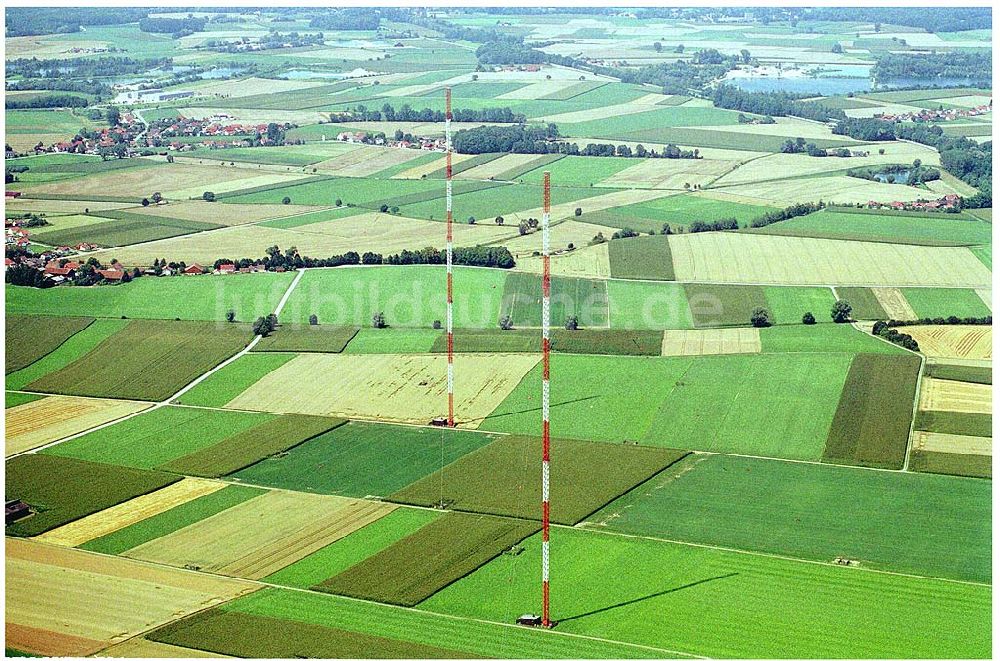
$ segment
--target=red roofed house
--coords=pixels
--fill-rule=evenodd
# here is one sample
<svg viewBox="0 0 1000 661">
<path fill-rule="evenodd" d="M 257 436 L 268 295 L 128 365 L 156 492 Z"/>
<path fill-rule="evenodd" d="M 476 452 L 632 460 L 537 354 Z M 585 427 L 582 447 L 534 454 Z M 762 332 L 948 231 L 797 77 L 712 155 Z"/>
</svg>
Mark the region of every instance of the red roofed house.
<svg viewBox="0 0 1000 661">
<path fill-rule="evenodd" d="M 101 275 L 107 280 L 114 281 L 121 281 L 124 275 L 124 271 L 117 270 L 113 269 L 105 269 L 96 271 Z"/>
<path fill-rule="evenodd" d="M 184 269 L 183 274 L 201 274 L 203 271 L 203 267 L 196 263 L 191 265 Z"/>
<path fill-rule="evenodd" d="M 222 274 L 230 274 L 236 272 L 236 266 L 233 264 L 220 264 L 216 272 Z"/>
</svg>

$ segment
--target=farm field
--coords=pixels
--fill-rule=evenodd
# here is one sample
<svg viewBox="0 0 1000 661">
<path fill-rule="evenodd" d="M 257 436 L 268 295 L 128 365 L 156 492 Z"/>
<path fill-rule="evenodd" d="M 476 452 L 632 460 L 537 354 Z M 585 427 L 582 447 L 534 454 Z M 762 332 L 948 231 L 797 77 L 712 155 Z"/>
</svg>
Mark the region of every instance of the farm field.
<svg viewBox="0 0 1000 661">
<path fill-rule="evenodd" d="M 264 6 L 256 8 L 10 7 L 6 24 L 6 656 L 127 658 L 766 658 L 988 659 L 992 657 L 992 12 L 978 7 L 506 7 Z"/>
<path fill-rule="evenodd" d="M 982 525 L 988 482 L 833 467 L 814 467 L 798 463 L 720 455 L 691 455 L 589 518 L 585 526 L 603 530 L 764 552 L 825 562 L 839 556 L 858 561 L 862 567 L 983 582 L 989 580 L 988 526 Z M 835 504 L 849 497 L 856 506 L 846 511 Z M 927 516 L 913 514 L 926 504 Z"/>
</svg>

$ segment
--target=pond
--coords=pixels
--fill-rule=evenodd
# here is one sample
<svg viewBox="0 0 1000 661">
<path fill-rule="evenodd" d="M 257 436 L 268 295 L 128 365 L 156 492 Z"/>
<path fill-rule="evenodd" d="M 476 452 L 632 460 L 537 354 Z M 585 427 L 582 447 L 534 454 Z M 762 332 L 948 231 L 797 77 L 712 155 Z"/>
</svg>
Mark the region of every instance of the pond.
<svg viewBox="0 0 1000 661">
<path fill-rule="evenodd" d="M 909 178 L 913 170 L 911 169 L 906 169 L 895 172 L 876 173 L 872 175 L 874 179 L 882 183 L 891 183 L 906 184 L 909 182 Z"/>
<path fill-rule="evenodd" d="M 868 77 L 860 78 L 849 77 L 841 78 L 814 78 L 801 76 L 797 77 L 769 77 L 745 77 L 729 79 L 725 82 L 748 92 L 785 92 L 828 96 L 844 94 L 855 92 L 866 92 L 872 90 L 872 82 Z"/>
</svg>

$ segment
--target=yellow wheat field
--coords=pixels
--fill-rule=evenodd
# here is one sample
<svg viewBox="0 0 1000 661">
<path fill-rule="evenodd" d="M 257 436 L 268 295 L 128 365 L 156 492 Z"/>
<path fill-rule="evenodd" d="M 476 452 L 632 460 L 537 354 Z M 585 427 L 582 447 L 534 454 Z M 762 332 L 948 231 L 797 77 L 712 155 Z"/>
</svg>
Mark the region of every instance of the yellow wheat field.
<svg viewBox="0 0 1000 661">
<path fill-rule="evenodd" d="M 992 326 L 945 326 L 931 325 L 929 326 L 909 326 L 900 330 L 914 337 L 918 344 L 921 352 L 928 356 L 938 358 L 956 358 L 986 360 L 992 359 Z"/>
<path fill-rule="evenodd" d="M 671 236 L 669 241 L 676 279 L 680 281 L 780 284 L 919 286 L 950 286 L 979 287 L 988 286 L 992 274 L 967 248 L 943 248 L 881 243 L 715 232 Z"/>
<path fill-rule="evenodd" d="M 589 278 L 609 278 L 610 274 L 609 243 L 605 242 L 594 246 L 586 246 L 573 251 L 553 256 L 550 261 L 550 268 L 553 275 L 582 277 Z M 537 273 L 542 273 L 542 258 L 537 256 L 526 255 L 517 257 L 516 270 Z"/>
<path fill-rule="evenodd" d="M 736 196 L 743 197 L 752 203 L 773 205 L 784 208 L 794 203 L 814 202 L 818 201 L 855 204 L 875 200 L 887 202 L 896 201 L 914 201 L 921 198 L 927 198 L 927 191 L 912 187 L 870 181 L 844 175 L 835 175 L 811 178 L 793 178 L 796 172 L 789 172 L 785 178 L 728 185 L 718 189 Z M 723 182 L 717 182 L 714 186 L 723 186 Z M 815 159 L 825 161 L 830 159 Z"/>
<path fill-rule="evenodd" d="M 605 237 L 609 237 L 615 232 L 617 228 L 573 220 L 556 223 L 550 230 L 550 248 L 554 256 L 553 261 L 567 257 L 573 253 L 584 249 L 587 245 L 598 233 L 602 233 Z M 541 252 L 541 232 L 533 232 L 522 236 L 517 236 L 498 242 L 508 248 L 518 259 L 531 256 L 536 252 Z M 569 250 L 570 243 L 574 246 L 574 250 Z"/>
<path fill-rule="evenodd" d="M 871 289 L 873 294 L 890 319 L 902 320 L 905 321 L 918 319 L 916 314 L 905 297 L 903 293 L 899 288 L 885 287 L 875 287 Z"/>
<path fill-rule="evenodd" d="M 226 484 L 222 482 L 189 477 L 148 494 L 142 495 L 120 504 L 71 522 L 42 534 L 36 539 L 55 545 L 74 547 L 111 533 L 200 497 L 224 488 Z"/>
<path fill-rule="evenodd" d="M 504 172 L 513 168 L 527 167 L 534 162 L 541 162 L 544 157 L 534 154 L 508 154 L 455 175 L 456 178 L 465 179 L 476 179 L 485 180 L 492 179 Z"/>
<path fill-rule="evenodd" d="M 947 434 L 932 432 L 918 431 L 914 433 L 913 449 L 931 452 L 962 454 L 974 454 L 992 456 L 992 438 L 972 436 Z"/>
<path fill-rule="evenodd" d="M 969 413 L 992 413 L 992 386 L 988 385 L 929 378 L 924 378 L 921 387 L 919 406 L 921 410 L 936 410 Z"/>
<path fill-rule="evenodd" d="M 383 147 L 367 147 L 354 150 L 327 160 L 315 164 L 311 167 L 322 173 L 353 177 L 364 177 L 377 173 L 390 167 L 410 161 L 420 157 L 428 153 L 421 150 Z"/>
<path fill-rule="evenodd" d="M 237 225 L 313 212 L 324 209 L 326 207 L 302 205 L 262 204 L 248 204 L 237 206 L 206 202 L 202 200 L 192 200 L 148 207 L 135 207 L 128 209 L 129 212 L 154 217 L 176 218 L 225 225 Z"/>
<path fill-rule="evenodd" d="M 5 410 L 5 457 L 32 449 L 148 408 L 150 403 L 130 401 L 60 396 L 49 396 Z"/>
<path fill-rule="evenodd" d="M 759 330 L 755 328 L 733 328 L 729 329 L 681 330 L 668 330 L 664 332 L 661 355 L 666 356 L 677 356 L 744 353 L 760 353 L 761 347 Z"/>
<path fill-rule="evenodd" d="M 232 658 L 225 655 L 152 641 L 142 637 L 136 637 L 102 651 L 99 657 L 111 658 Z"/>
<path fill-rule="evenodd" d="M 384 355 L 302 354 L 271 372 L 227 404 L 227 408 L 286 413 L 303 413 L 407 423 L 425 423 L 446 413 L 446 357 L 442 355 Z M 474 428 L 507 396 L 539 359 L 535 354 L 460 354 L 455 357 L 456 416 L 461 426 Z"/>
<path fill-rule="evenodd" d="M 198 567 L 203 571 L 251 579 L 262 578 L 310 554 L 391 512 L 397 506 L 384 503 L 331 496 L 280 491 L 271 491 L 262 496 L 251 499 L 177 531 L 135 547 L 124 554 L 128 557 L 176 566 Z"/>
<path fill-rule="evenodd" d="M 106 556 L 19 539 L 7 538 L 5 542 L 6 556 L 6 646 L 45 656 L 85 656 L 172 620 L 256 590 L 260 586 L 245 581 L 181 571 L 170 567 L 158 567 L 115 556 Z"/>
</svg>

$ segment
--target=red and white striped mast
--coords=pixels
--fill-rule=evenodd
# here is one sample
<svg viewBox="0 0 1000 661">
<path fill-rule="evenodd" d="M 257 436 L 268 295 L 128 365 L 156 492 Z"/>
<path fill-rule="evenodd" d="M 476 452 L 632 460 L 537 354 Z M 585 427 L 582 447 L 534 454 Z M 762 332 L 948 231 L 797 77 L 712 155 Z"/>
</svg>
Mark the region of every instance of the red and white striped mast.
<svg viewBox="0 0 1000 661">
<path fill-rule="evenodd" d="M 542 253 L 542 359 L 543 363 L 542 384 L 542 627 L 552 626 L 549 614 L 549 520 L 550 513 L 549 492 L 550 431 L 549 410 L 550 344 L 550 252 L 549 237 L 550 205 L 550 172 L 546 171 L 543 175 Z"/>
<path fill-rule="evenodd" d="M 447 282 L 446 305 L 447 359 L 448 427 L 455 427 L 454 410 L 454 372 L 453 315 L 453 220 L 452 197 L 452 156 L 451 123 L 452 116 L 451 105 L 451 87 L 445 87 L 445 127 L 446 149 L 446 260 Z"/>
</svg>

